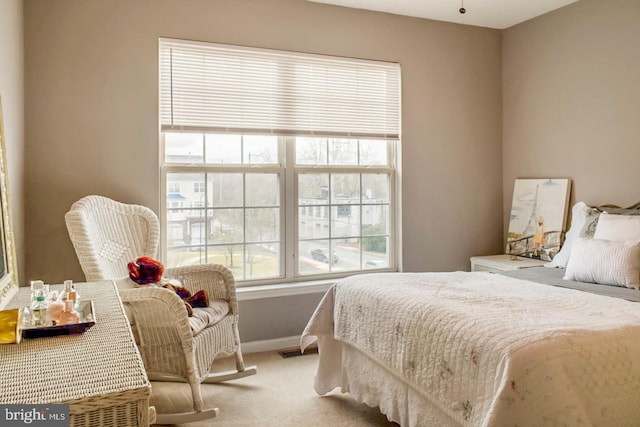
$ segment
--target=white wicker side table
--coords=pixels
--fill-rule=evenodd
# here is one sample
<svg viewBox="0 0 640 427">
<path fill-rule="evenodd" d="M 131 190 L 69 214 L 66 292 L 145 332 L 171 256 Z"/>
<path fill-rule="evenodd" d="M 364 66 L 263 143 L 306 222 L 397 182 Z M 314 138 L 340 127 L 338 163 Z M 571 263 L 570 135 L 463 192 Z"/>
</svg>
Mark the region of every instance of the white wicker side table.
<svg viewBox="0 0 640 427">
<path fill-rule="evenodd" d="M 77 283 L 76 288 L 82 300 L 92 300 L 94 304 L 96 324 L 81 334 L 29 339 L 23 339 L 20 344 L 0 345 L 0 403 L 29 404 L 69 404 L 70 426 L 149 426 L 150 420 L 149 401 L 151 385 L 148 379 L 121 302 L 113 282 Z M 30 289 L 22 287 L 6 308 L 22 307 L 28 305 Z M 62 289 L 59 284 L 51 289 Z"/>
<path fill-rule="evenodd" d="M 511 255 L 505 254 L 499 255 L 470 257 L 471 267 L 471 271 L 487 271 L 491 272 L 516 270 L 526 268 L 541 266 L 548 262 L 545 261 L 522 257 L 516 257 L 516 261 L 511 259 Z"/>
</svg>

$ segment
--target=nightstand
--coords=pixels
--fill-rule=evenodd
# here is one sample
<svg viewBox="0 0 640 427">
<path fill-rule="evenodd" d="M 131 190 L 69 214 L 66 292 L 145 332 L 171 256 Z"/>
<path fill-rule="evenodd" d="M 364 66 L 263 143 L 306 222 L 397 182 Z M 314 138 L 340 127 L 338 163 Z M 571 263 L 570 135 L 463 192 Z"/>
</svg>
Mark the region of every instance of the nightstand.
<svg viewBox="0 0 640 427">
<path fill-rule="evenodd" d="M 516 260 L 511 260 L 511 255 L 505 254 L 500 255 L 486 256 L 478 256 L 470 258 L 471 266 L 471 271 L 487 271 L 491 272 L 516 270 L 526 268 L 541 266 L 547 263 L 547 261 L 527 258 L 518 256 Z"/>
</svg>

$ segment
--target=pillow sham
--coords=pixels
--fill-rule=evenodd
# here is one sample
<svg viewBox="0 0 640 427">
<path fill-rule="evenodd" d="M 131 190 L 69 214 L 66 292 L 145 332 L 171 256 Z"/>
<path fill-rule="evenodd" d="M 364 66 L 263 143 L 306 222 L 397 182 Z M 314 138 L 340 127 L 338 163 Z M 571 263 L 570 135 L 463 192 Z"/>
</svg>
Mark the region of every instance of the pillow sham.
<svg viewBox="0 0 640 427">
<path fill-rule="evenodd" d="M 571 225 L 565 236 L 565 240 L 560 250 L 549 263 L 545 264 L 545 267 L 554 268 L 565 268 L 570 257 L 571 249 L 573 242 L 580 234 L 585 224 L 587 218 L 594 211 L 598 210 L 590 207 L 583 202 L 578 202 L 572 207 L 571 216 Z"/>
<path fill-rule="evenodd" d="M 596 230 L 599 218 L 602 212 L 596 208 L 592 208 L 586 216 L 585 222 L 579 234 L 579 237 L 593 238 Z"/>
<path fill-rule="evenodd" d="M 598 239 L 592 239 L 579 237 L 574 240 L 570 256 L 563 279 L 577 281 L 626 287 L 640 289 L 640 240 L 615 241 Z"/>
<path fill-rule="evenodd" d="M 621 215 L 640 215 L 640 209 L 619 208 L 601 207 L 596 208 L 592 208 L 590 213 L 586 217 L 585 223 L 579 235 L 581 237 L 586 237 L 593 238 L 595 233 L 600 215 L 602 213 Z"/>
<path fill-rule="evenodd" d="M 600 215 L 594 236 L 595 239 L 600 239 L 617 241 L 634 240 L 640 240 L 640 216 L 634 215 L 623 215 L 609 214 L 605 212 Z"/>
</svg>

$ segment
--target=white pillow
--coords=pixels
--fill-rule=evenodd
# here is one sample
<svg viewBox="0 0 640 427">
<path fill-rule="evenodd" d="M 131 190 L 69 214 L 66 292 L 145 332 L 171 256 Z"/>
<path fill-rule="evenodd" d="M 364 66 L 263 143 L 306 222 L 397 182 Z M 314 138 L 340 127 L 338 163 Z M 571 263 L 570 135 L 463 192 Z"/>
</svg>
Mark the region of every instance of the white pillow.
<svg viewBox="0 0 640 427">
<path fill-rule="evenodd" d="M 573 241 L 578 237 L 585 224 L 587 217 L 593 208 L 591 208 L 583 202 L 578 202 L 572 207 L 571 220 L 571 225 L 565 236 L 565 240 L 560 250 L 549 263 L 545 264 L 545 267 L 553 268 L 554 267 L 565 268 L 569 260 Z"/>
<path fill-rule="evenodd" d="M 570 258 L 563 279 L 585 282 L 621 286 L 640 289 L 640 240 L 616 241 L 578 237 L 574 240 Z"/>
<path fill-rule="evenodd" d="M 595 233 L 593 238 L 617 241 L 634 240 L 640 240 L 640 216 L 636 215 L 621 215 L 602 213 L 599 218 Z"/>
</svg>

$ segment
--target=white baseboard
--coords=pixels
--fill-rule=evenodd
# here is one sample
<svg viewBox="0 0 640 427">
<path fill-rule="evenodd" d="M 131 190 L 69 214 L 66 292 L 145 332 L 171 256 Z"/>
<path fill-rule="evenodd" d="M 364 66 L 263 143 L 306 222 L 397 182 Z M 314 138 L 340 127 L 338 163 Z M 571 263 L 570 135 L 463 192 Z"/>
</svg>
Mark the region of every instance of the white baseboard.
<svg viewBox="0 0 640 427">
<path fill-rule="evenodd" d="M 241 346 L 243 354 L 256 353 L 262 352 L 283 350 L 284 349 L 299 348 L 300 344 L 300 335 L 295 336 L 285 337 L 272 339 L 247 342 L 242 342 Z"/>
</svg>

